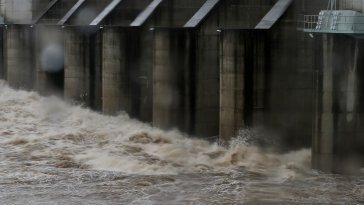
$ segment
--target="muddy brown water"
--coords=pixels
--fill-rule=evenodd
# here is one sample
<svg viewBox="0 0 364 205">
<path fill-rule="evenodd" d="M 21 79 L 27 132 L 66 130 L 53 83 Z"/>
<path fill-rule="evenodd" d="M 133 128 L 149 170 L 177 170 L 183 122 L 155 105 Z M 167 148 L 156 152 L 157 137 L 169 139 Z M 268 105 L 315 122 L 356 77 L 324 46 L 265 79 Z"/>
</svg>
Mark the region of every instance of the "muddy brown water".
<svg viewBox="0 0 364 205">
<path fill-rule="evenodd" d="M 21 204 L 37 205 L 42 204 L 252 204 L 364 204 L 364 176 L 345 176 L 324 174 L 310 169 L 310 150 L 299 150 L 284 154 L 280 154 L 264 151 L 247 143 L 242 137 L 232 141 L 227 148 L 201 140 L 191 138 L 177 131 L 166 132 L 129 118 L 124 113 L 116 117 L 105 116 L 81 107 L 67 104 L 56 98 L 44 98 L 35 93 L 22 91 L 16 91 L 8 87 L 4 82 L 0 82 L 0 205 Z"/>
</svg>

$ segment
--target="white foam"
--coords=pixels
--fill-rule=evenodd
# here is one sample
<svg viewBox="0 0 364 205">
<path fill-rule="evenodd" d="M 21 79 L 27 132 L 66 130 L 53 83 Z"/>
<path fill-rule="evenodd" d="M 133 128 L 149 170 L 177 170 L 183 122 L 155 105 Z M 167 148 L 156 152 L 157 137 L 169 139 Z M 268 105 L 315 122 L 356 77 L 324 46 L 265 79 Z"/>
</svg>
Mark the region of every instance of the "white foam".
<svg viewBox="0 0 364 205">
<path fill-rule="evenodd" d="M 54 97 L 48 98 L 42 97 L 33 92 L 16 91 L 8 87 L 5 82 L 0 81 L 0 137 L 0 143 L 5 144 L 14 139 L 25 139 L 27 143 L 14 146 L 23 151 L 36 156 L 43 155 L 51 158 L 63 154 L 69 155 L 79 163 L 90 166 L 91 169 L 100 170 L 117 171 L 134 174 L 175 174 L 183 172 L 222 171 L 226 172 L 238 167 L 254 170 L 262 170 L 278 169 L 296 173 L 292 167 L 307 167 L 310 153 L 308 149 L 283 155 L 265 152 L 256 147 L 235 140 L 228 149 L 202 140 L 191 138 L 176 130 L 167 132 L 132 119 L 124 114 L 114 117 L 102 115 L 79 106 L 70 105 Z"/>
</svg>

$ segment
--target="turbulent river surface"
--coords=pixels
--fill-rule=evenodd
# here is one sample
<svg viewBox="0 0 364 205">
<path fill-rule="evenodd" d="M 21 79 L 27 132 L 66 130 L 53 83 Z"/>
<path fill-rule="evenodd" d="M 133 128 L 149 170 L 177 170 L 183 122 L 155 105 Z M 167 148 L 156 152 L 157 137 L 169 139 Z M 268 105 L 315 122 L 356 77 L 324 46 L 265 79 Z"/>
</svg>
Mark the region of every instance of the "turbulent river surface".
<svg viewBox="0 0 364 205">
<path fill-rule="evenodd" d="M 260 149 L 247 143 L 242 139 L 233 140 L 229 146 L 223 147 L 204 141 L 188 137 L 177 131 L 166 132 L 129 118 L 122 114 L 116 117 L 105 116 L 81 107 L 67 104 L 56 98 L 46 98 L 32 92 L 16 91 L 8 87 L 5 82 L 0 81 L 0 205 L 27 204 L 33 205 L 48 204 L 179 204 L 364 204 L 364 176 L 350 177 L 324 174 L 310 169 L 310 150 L 304 150 L 283 154 L 277 154 Z"/>
</svg>

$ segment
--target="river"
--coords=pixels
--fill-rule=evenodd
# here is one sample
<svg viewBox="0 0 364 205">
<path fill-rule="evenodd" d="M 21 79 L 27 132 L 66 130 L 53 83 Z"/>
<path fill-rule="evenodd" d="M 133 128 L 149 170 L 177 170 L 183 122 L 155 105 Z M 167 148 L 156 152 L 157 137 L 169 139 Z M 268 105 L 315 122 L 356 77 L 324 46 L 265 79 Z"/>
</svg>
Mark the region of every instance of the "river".
<svg viewBox="0 0 364 205">
<path fill-rule="evenodd" d="M 310 151 L 305 149 L 283 154 L 260 149 L 246 142 L 243 137 L 239 137 L 223 147 L 213 143 L 189 137 L 175 130 L 167 132 L 129 118 L 125 113 L 117 116 L 106 116 L 82 107 L 68 104 L 55 97 L 42 97 L 33 92 L 17 91 L 8 87 L 5 82 L 0 81 L 0 205 L 21 204 L 37 205 L 44 204 L 167 204 L 174 204 L 364 204 L 364 174 L 360 176 L 346 176 L 325 174 L 310 169 Z"/>
</svg>

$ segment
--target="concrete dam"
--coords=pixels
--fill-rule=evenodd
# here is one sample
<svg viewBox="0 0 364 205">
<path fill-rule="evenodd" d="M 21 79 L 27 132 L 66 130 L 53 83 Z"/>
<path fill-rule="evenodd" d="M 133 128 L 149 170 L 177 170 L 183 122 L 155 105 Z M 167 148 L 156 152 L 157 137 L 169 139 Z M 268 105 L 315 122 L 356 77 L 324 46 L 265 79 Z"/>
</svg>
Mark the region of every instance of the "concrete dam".
<svg viewBox="0 0 364 205">
<path fill-rule="evenodd" d="M 364 126 L 362 94 L 364 74 L 361 69 L 363 63 L 361 58 L 363 42 L 360 28 L 349 34 L 332 28 L 327 31 L 317 30 L 320 11 L 327 10 L 327 0 L 308 1 L 304 0 L 84 0 L 25 0 L 19 1 L 1 0 L 1 11 L 5 21 L 1 24 L 0 77 L 8 82 L 10 86 L 17 89 L 34 90 L 46 96 L 54 94 L 63 97 L 68 101 L 77 103 L 109 115 L 116 115 L 121 112 L 127 113 L 130 117 L 166 130 L 176 129 L 193 136 L 214 141 L 227 142 L 243 128 L 264 130 L 275 141 L 279 141 L 280 150 L 286 151 L 312 147 L 312 168 L 334 173 L 355 172 L 364 166 Z M 341 0 L 335 3 L 335 11 L 350 11 L 361 13 L 364 9 L 364 1 Z M 359 28 L 364 23 L 358 20 Z"/>
</svg>

